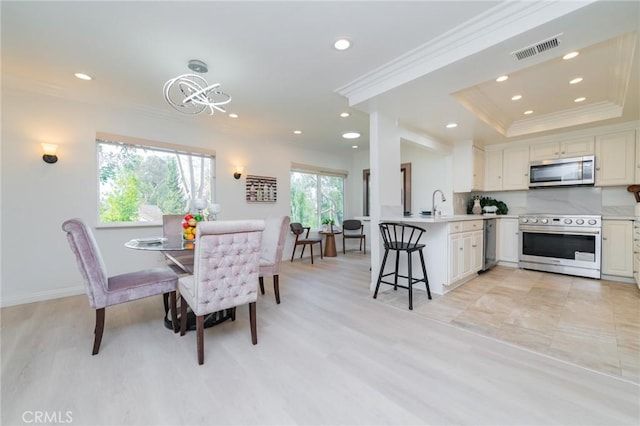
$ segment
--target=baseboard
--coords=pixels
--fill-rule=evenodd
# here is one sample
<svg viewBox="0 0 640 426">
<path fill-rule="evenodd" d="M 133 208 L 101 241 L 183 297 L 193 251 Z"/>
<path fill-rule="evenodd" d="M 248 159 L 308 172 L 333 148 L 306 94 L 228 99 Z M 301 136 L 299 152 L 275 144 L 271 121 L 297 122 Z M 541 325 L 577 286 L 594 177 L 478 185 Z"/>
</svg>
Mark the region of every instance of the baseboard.
<svg viewBox="0 0 640 426">
<path fill-rule="evenodd" d="M 66 297 L 73 296 L 86 293 L 83 286 L 75 286 L 61 289 L 37 292 L 25 295 L 21 295 L 7 298 L 2 297 L 0 303 L 0 307 L 5 307 L 18 305 Z"/>
</svg>

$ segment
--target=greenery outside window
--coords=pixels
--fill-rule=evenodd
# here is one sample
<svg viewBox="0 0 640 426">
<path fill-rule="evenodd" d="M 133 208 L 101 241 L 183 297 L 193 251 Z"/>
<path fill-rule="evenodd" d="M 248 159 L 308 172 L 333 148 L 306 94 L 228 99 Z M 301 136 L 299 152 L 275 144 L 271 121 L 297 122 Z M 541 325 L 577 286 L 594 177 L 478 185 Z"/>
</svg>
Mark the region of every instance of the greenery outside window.
<svg viewBox="0 0 640 426">
<path fill-rule="evenodd" d="M 163 214 L 180 214 L 193 211 L 192 207 L 194 199 L 204 199 L 212 203 L 215 172 L 215 152 L 192 152 L 189 148 L 163 143 L 109 135 L 96 136 L 98 163 L 99 212 L 99 224 L 125 223 L 130 224 L 161 224 Z"/>
<path fill-rule="evenodd" d="M 322 221 L 333 220 L 335 224 L 341 224 L 343 220 L 344 208 L 344 185 L 346 173 L 293 169 L 291 173 L 291 222 L 299 222 L 304 226 L 320 229 Z"/>
</svg>

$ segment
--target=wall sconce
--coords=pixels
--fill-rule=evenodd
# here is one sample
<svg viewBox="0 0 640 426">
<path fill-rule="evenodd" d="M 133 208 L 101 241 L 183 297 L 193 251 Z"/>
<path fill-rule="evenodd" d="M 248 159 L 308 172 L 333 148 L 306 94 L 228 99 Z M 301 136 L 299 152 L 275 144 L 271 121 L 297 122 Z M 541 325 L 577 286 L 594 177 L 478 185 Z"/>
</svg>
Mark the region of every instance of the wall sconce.
<svg viewBox="0 0 640 426">
<path fill-rule="evenodd" d="M 243 171 L 243 167 L 239 166 L 235 168 L 234 171 L 233 175 L 236 180 L 240 179 L 240 178 L 242 175 Z"/>
<path fill-rule="evenodd" d="M 53 144 L 46 143 L 42 143 L 41 146 L 42 146 L 43 154 L 43 160 L 47 163 L 52 164 L 57 162 L 58 158 L 56 154 L 57 149 L 57 145 Z"/>
</svg>

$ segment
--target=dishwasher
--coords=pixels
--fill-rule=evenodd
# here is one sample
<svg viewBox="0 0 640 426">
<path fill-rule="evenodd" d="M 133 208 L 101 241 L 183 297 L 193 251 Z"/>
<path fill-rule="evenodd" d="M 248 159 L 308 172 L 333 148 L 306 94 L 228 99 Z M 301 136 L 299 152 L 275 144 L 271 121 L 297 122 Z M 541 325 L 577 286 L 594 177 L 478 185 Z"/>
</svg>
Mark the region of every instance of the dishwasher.
<svg viewBox="0 0 640 426">
<path fill-rule="evenodd" d="M 484 251 L 483 266 L 481 272 L 485 272 L 497 264 L 496 242 L 497 226 L 497 219 L 485 219 L 484 224 L 484 237 L 483 241 L 484 245 Z"/>
</svg>

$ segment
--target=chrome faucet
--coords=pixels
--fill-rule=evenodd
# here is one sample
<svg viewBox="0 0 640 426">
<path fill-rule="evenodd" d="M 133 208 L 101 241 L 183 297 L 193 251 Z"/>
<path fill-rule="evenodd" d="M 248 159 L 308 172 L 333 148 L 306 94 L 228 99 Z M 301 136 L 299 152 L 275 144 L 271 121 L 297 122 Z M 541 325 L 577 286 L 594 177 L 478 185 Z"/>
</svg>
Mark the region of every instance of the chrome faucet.
<svg viewBox="0 0 640 426">
<path fill-rule="evenodd" d="M 444 194 L 441 190 L 437 189 L 433 192 L 432 199 L 432 217 L 435 217 L 437 212 L 435 202 L 435 196 L 437 192 L 440 192 L 441 196 L 441 201 L 444 202 L 446 201 L 446 198 Z"/>
</svg>

